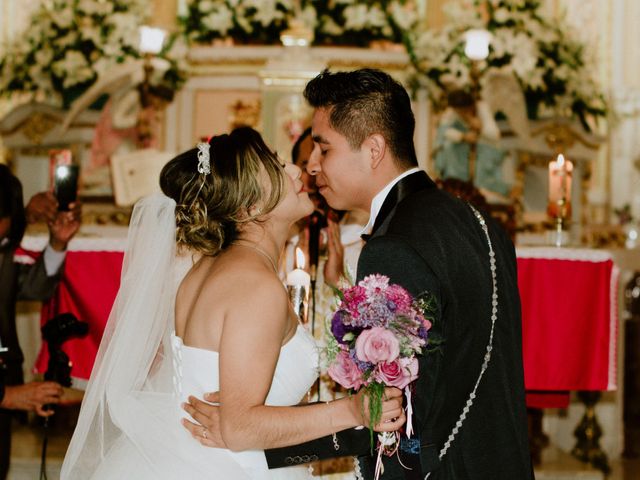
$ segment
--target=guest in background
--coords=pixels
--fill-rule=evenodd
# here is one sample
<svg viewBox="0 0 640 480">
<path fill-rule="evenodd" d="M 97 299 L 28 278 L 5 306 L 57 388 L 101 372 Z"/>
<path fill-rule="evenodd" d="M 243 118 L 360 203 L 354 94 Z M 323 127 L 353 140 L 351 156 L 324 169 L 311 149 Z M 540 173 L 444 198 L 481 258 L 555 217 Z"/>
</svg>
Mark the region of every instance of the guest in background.
<svg viewBox="0 0 640 480">
<path fill-rule="evenodd" d="M 47 414 L 42 407 L 45 403 L 58 403 L 62 390 L 60 386 L 52 382 L 32 382 L 24 384 L 22 367 L 23 355 L 19 345 L 16 329 L 16 300 L 45 300 L 52 295 L 58 282 L 68 242 L 78 231 L 80 224 L 80 208 L 78 204 L 72 206 L 72 210 L 68 212 L 58 212 L 55 197 L 49 193 L 36 194 L 29 203 L 29 213 L 25 212 L 21 184 L 6 165 L 0 165 L 0 286 L 0 341 L 5 352 L 0 353 L 3 378 L 1 382 L 5 389 L 0 407 L 0 480 L 4 480 L 8 472 L 11 446 L 11 429 L 12 409 L 32 410 L 41 415 Z M 46 220 L 49 228 L 50 240 L 42 255 L 31 265 L 18 264 L 13 260 L 26 228 L 27 220 Z"/>
</svg>

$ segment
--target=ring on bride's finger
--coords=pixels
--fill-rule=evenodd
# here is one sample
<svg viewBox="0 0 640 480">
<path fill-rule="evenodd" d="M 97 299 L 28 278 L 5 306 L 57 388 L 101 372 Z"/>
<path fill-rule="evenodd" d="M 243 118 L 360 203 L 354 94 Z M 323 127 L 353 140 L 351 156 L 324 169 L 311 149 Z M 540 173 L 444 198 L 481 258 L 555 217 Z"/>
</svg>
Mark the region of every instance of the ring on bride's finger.
<svg viewBox="0 0 640 480">
<path fill-rule="evenodd" d="M 207 437 L 207 430 L 205 427 L 202 433 L 203 440 L 204 438 L 206 441 Z"/>
</svg>

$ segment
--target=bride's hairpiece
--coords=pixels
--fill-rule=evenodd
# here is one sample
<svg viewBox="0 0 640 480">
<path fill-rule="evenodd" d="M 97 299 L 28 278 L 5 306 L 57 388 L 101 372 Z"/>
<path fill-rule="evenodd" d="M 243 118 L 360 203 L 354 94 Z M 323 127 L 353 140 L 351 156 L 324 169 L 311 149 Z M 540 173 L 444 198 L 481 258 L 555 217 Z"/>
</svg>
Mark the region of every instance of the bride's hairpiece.
<svg viewBox="0 0 640 480">
<path fill-rule="evenodd" d="M 197 169 L 199 173 L 207 175 L 211 173 L 210 158 L 210 144 L 207 142 L 202 142 L 197 144 L 198 151 L 197 156 L 198 160 L 198 164 Z"/>
</svg>

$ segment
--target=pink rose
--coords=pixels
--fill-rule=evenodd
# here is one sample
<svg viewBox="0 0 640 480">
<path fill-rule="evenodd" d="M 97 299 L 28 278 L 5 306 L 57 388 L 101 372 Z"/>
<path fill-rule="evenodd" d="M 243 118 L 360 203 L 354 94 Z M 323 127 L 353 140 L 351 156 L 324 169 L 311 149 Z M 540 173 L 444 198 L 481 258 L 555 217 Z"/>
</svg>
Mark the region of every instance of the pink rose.
<svg viewBox="0 0 640 480">
<path fill-rule="evenodd" d="M 388 386 L 394 386 L 401 389 L 417 379 L 418 373 L 418 360 L 416 359 L 399 358 L 393 362 L 387 363 L 382 363 L 378 365 L 376 373 L 376 380 Z"/>
<path fill-rule="evenodd" d="M 359 360 L 369 362 L 376 364 L 380 362 L 392 362 L 399 356 L 399 342 L 394 334 L 388 330 L 382 327 L 374 327 L 370 329 L 362 331 L 356 341 L 356 355 Z"/>
<path fill-rule="evenodd" d="M 328 369 L 329 376 L 345 388 L 349 388 L 358 389 L 364 383 L 362 373 L 354 361 L 349 356 L 348 352 L 343 350 L 338 353 L 335 360 Z"/>
</svg>

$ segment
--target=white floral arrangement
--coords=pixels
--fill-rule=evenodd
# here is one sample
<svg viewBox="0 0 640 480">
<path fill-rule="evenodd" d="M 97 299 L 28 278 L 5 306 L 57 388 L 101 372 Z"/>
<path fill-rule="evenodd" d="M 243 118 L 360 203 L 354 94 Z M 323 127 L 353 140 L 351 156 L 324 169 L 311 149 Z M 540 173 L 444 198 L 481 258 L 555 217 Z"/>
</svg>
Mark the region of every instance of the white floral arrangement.
<svg viewBox="0 0 640 480">
<path fill-rule="evenodd" d="M 354 0 L 302 0 L 297 2 L 293 0 L 189 0 L 187 7 L 187 13 L 180 19 L 184 32 L 191 42 L 210 42 L 216 39 L 231 39 L 236 43 L 277 44 L 281 32 L 289 27 L 294 18 L 302 20 L 307 27 L 314 31 L 316 44 L 347 45 L 357 45 L 364 46 L 375 40 L 386 40 L 397 43 L 402 43 L 406 32 L 415 27 L 418 20 L 417 6 L 414 0 L 388 0 L 361 2 Z"/>
<path fill-rule="evenodd" d="M 493 70 L 513 71 L 523 89 L 527 103 L 528 115 L 533 119 L 549 115 L 567 116 L 579 119 L 585 128 L 591 129 L 590 120 L 607 115 L 607 104 L 595 78 L 596 69 L 586 46 L 577 40 L 577 36 L 565 22 L 547 19 L 540 10 L 540 2 L 536 0 L 459 0 L 448 5 L 446 13 L 450 20 L 446 27 L 439 30 L 425 30 L 415 33 L 407 45 L 415 70 L 414 78 L 417 84 L 426 87 L 434 104 L 441 107 L 447 91 L 453 88 L 469 89 L 471 85 L 471 63 L 464 53 L 464 33 L 473 28 L 487 29 L 492 35 L 488 59 L 477 65 L 482 76 Z"/>
<path fill-rule="evenodd" d="M 0 61 L 0 94 L 9 95 L 15 92 L 30 93 L 40 99 L 66 107 L 114 66 L 131 58 L 139 58 L 139 27 L 144 23 L 150 2 L 143 0 L 54 0 L 44 2 L 33 14 L 29 27 L 22 38 L 7 47 Z M 177 89 L 184 79 L 180 63 L 183 52 L 179 51 L 178 42 L 172 37 L 159 56 L 170 64 L 159 82 L 173 90 Z"/>
</svg>

